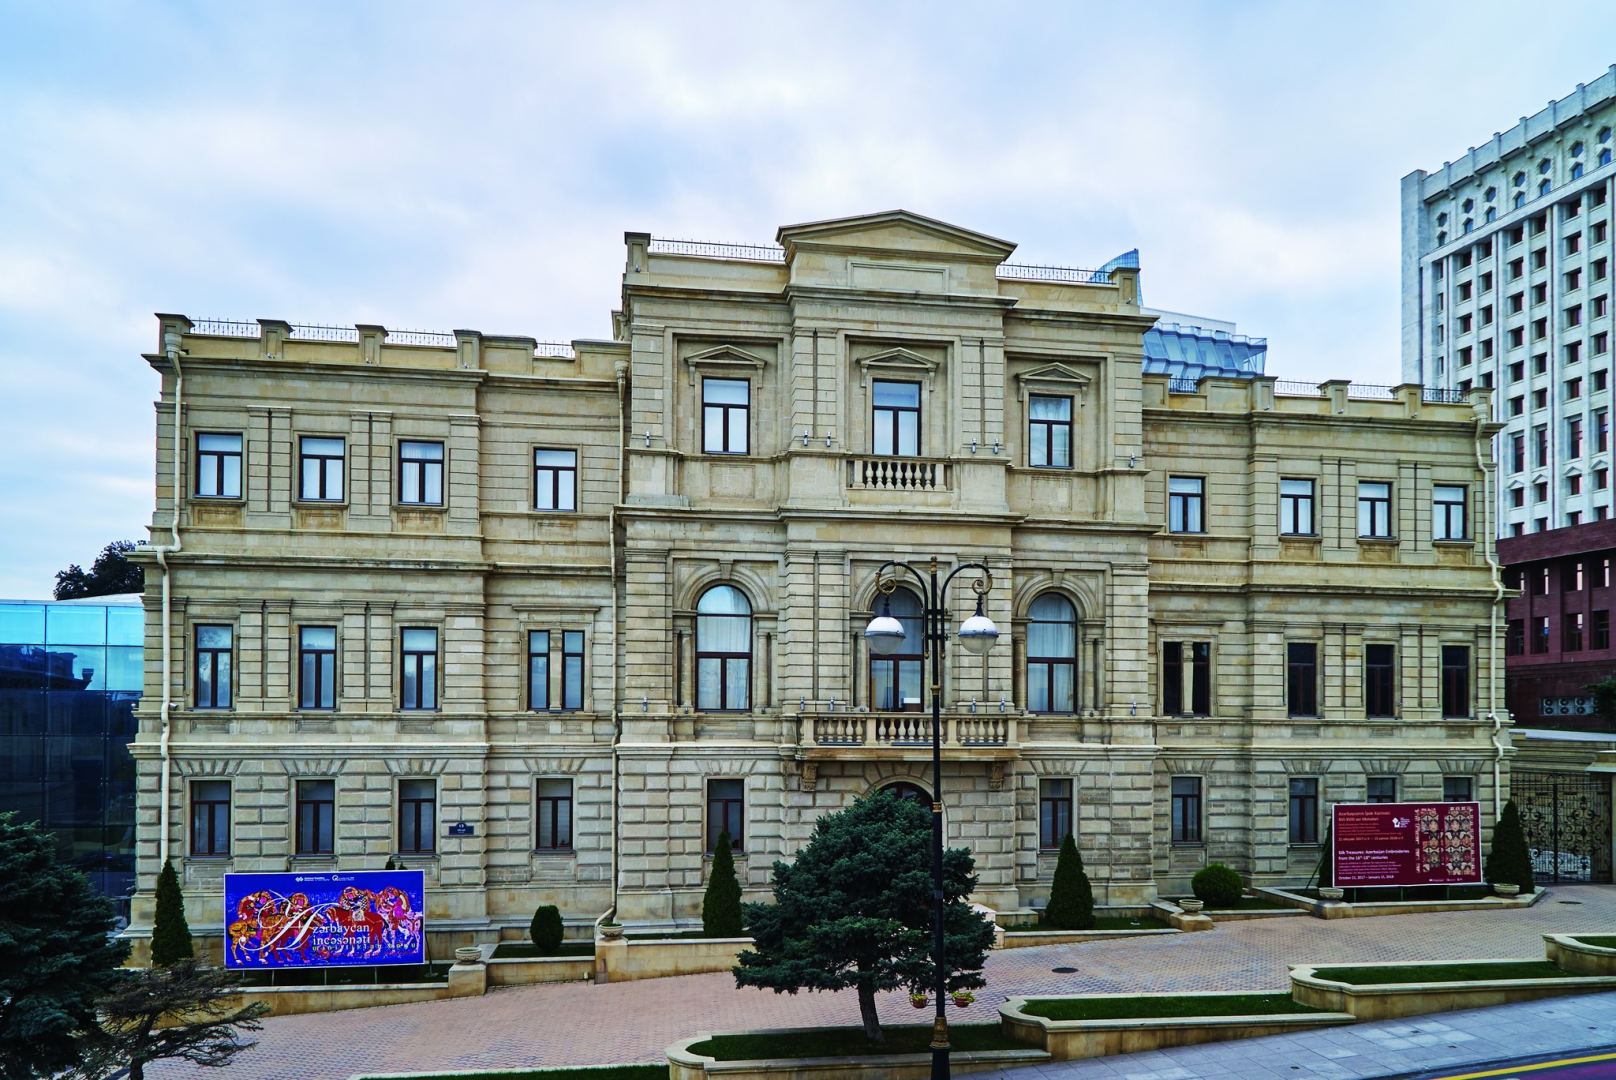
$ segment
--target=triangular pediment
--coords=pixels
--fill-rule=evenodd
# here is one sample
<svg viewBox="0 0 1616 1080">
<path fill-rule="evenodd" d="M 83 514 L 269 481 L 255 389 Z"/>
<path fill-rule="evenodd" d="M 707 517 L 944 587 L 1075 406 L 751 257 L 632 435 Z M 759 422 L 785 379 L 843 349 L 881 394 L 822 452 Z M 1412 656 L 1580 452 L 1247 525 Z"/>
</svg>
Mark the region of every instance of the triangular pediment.
<svg viewBox="0 0 1616 1080">
<path fill-rule="evenodd" d="M 904 210 L 892 210 L 879 213 L 784 226 L 777 231 L 777 242 L 786 248 L 789 259 L 793 247 L 806 246 L 856 251 L 1004 261 L 1016 248 L 1014 243 Z"/>
<path fill-rule="evenodd" d="M 858 359 L 856 363 L 861 370 L 861 382 L 866 382 L 872 369 L 881 375 L 906 374 L 925 377 L 930 382 L 940 366 L 938 362 L 901 346 L 885 349 Z"/>
<path fill-rule="evenodd" d="M 708 371 L 723 376 L 743 377 L 762 370 L 768 362 L 762 357 L 731 345 L 722 345 L 687 356 L 684 361 L 689 370 L 689 377 L 692 384 L 698 371 Z"/>
<path fill-rule="evenodd" d="M 1091 379 L 1086 375 L 1064 364 L 1052 363 L 1018 373 L 1015 377 L 1020 382 L 1062 383 L 1085 389 L 1090 385 Z"/>
</svg>

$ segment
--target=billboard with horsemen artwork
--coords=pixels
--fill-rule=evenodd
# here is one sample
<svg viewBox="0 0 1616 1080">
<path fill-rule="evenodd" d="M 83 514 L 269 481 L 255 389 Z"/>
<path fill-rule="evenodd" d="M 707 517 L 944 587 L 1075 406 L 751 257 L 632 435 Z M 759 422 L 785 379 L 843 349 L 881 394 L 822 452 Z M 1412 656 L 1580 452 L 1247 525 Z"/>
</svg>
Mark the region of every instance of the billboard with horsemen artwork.
<svg viewBox="0 0 1616 1080">
<path fill-rule="evenodd" d="M 418 870 L 336 872 L 229 873 L 224 876 L 225 966 L 231 968 L 286 968 L 423 964 L 426 960 L 425 937 L 424 872 Z"/>
</svg>

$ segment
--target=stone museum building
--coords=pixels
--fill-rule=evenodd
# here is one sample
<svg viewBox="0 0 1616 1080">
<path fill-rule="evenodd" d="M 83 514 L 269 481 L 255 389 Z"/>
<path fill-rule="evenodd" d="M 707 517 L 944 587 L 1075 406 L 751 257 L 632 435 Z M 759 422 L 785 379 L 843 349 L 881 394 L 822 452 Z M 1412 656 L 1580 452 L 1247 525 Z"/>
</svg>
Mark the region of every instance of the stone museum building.
<svg viewBox="0 0 1616 1080">
<path fill-rule="evenodd" d="M 764 896 L 771 864 L 801 846 L 819 815 L 883 787 L 930 800 L 930 694 L 941 694 L 946 833 L 975 854 L 981 903 L 1018 919 L 1044 903 L 1062 836 L 1074 832 L 1102 905 L 1141 905 L 1219 860 L 1258 884 L 1305 881 L 1317 867 L 1335 801 L 1480 799 L 1491 822 L 1510 770 L 1503 703 L 1504 597 L 1494 556 L 1491 391 L 1288 384 L 1248 372 L 1194 380 L 1142 373 L 1147 329 L 1133 266 L 1094 271 L 1011 264 L 1013 243 L 902 211 L 782 227 L 773 246 L 672 242 L 630 232 L 612 338 L 559 345 L 463 330 L 444 335 L 159 316 L 156 505 L 146 552 L 146 691 L 139 708 L 136 935 L 149 923 L 152 885 L 165 857 L 183 873 L 195 931 L 216 927 L 225 870 L 379 869 L 391 858 L 426 871 L 430 924 L 441 942 L 519 934 L 538 904 L 555 903 L 578 930 L 613 909 L 622 922 L 661 926 L 698 917 L 710 851 L 728 831 L 748 895 Z M 902 584 L 887 603 L 912 636 L 891 655 L 871 655 L 862 630 L 881 607 L 876 570 L 888 559 L 989 566 L 982 606 L 1002 634 L 982 656 L 949 644 L 941 688 L 931 687 L 917 593 Z M 970 571 L 948 595 L 953 627 L 976 610 Z"/>
</svg>

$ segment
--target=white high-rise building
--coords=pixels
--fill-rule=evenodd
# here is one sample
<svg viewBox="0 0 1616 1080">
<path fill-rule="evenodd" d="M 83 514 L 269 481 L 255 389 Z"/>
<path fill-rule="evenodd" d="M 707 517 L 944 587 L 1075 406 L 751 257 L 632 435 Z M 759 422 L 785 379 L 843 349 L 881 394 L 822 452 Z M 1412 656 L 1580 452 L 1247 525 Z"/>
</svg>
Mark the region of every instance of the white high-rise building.
<svg viewBox="0 0 1616 1080">
<path fill-rule="evenodd" d="M 1615 64 L 1607 72 L 1431 173 L 1419 169 L 1403 178 L 1401 186 L 1403 377 L 1406 382 L 1461 392 L 1475 386 L 1496 387 L 1497 418 L 1507 425 L 1495 441 L 1499 535 L 1508 537 L 1612 517 L 1611 420 L 1612 307 L 1616 307 L 1616 277 L 1612 271 L 1612 211 L 1616 204 L 1616 68 Z"/>
</svg>

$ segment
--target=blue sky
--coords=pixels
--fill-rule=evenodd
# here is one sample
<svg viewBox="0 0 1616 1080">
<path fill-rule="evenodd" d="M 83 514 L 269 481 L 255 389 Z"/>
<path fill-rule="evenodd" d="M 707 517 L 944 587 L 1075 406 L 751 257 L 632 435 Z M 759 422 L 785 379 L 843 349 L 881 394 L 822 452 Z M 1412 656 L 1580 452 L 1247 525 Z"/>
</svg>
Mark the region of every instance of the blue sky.
<svg viewBox="0 0 1616 1080">
<path fill-rule="evenodd" d="M 1616 28 L 1607 3 L 884 4 L 434 4 L 0 3 L 0 596 L 47 596 L 56 570 L 117 538 L 145 538 L 152 494 L 153 374 L 139 357 L 156 346 L 153 312 L 526 334 L 547 340 L 605 336 L 618 297 L 622 233 L 769 242 L 777 225 L 902 206 L 1021 243 L 1015 260 L 1089 266 L 1137 245 L 1149 304 L 1229 319 L 1270 339 L 1269 372 L 1295 378 L 1398 382 L 1398 178 L 1416 167 L 1434 168 L 1616 63 Z"/>
</svg>

